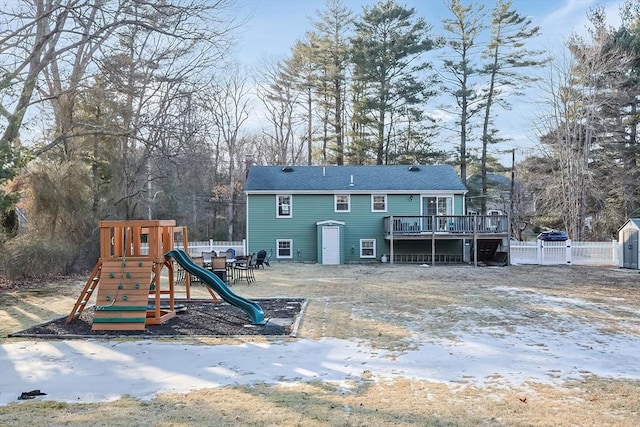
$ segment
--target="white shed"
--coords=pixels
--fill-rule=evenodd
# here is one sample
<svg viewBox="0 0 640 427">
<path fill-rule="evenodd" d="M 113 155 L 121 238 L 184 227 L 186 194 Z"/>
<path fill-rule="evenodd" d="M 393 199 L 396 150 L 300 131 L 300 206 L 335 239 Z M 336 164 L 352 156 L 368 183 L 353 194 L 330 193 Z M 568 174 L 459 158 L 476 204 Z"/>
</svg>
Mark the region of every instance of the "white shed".
<svg viewBox="0 0 640 427">
<path fill-rule="evenodd" d="M 640 269 L 639 265 L 640 251 L 640 218 L 631 218 L 618 231 L 620 247 L 620 267 L 634 269 Z"/>
</svg>

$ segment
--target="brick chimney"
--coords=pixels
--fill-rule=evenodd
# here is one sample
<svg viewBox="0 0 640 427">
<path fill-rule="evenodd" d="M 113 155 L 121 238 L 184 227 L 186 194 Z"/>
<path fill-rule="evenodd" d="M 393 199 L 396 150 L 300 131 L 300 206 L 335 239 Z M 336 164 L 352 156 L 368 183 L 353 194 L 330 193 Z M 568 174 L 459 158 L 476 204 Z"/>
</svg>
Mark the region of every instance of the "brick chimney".
<svg viewBox="0 0 640 427">
<path fill-rule="evenodd" d="M 246 154 L 245 157 L 245 180 L 246 180 L 248 176 L 249 170 L 252 164 L 253 164 L 254 158 L 253 154 Z"/>
</svg>

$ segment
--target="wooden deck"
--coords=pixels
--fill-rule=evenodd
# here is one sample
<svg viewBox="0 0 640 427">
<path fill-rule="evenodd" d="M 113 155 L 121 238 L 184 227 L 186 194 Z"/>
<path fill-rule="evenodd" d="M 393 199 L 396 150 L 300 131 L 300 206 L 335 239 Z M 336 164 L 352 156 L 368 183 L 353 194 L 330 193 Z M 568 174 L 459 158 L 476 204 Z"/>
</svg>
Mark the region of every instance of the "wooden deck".
<svg viewBox="0 0 640 427">
<path fill-rule="evenodd" d="M 479 257 L 491 256 L 501 245 L 508 253 L 509 238 L 509 217 L 505 215 L 433 215 L 429 216 L 389 216 L 384 218 L 384 238 L 389 241 L 391 263 L 397 262 L 450 263 L 471 261 L 477 266 Z M 436 254 L 436 241 L 455 240 L 462 241 L 465 246 L 471 246 L 468 254 L 473 254 L 471 259 L 463 253 L 441 254 Z M 430 241 L 430 253 L 395 253 L 395 245 L 403 246 L 402 242 L 409 241 Z"/>
<path fill-rule="evenodd" d="M 430 240 L 475 239 L 501 239 L 509 235 L 509 219 L 507 215 L 455 215 L 439 216 L 433 215 L 431 216 L 390 216 L 384 218 L 384 232 L 386 240 Z"/>
</svg>

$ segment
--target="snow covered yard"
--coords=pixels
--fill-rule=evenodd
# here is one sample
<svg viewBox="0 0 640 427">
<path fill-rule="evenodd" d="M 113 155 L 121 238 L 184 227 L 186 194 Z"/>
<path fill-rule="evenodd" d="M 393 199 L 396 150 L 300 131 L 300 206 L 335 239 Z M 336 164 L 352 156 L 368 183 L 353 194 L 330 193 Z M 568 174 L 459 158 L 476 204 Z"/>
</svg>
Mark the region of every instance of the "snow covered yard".
<svg viewBox="0 0 640 427">
<path fill-rule="evenodd" d="M 35 399 L 47 408 L 47 401 L 92 403 L 97 408 L 122 405 L 128 398 L 138 403 L 180 400 L 180 395 L 196 396 L 225 390 L 231 394 L 260 389 L 262 415 L 246 423 L 288 423 L 273 412 L 278 403 L 267 398 L 287 390 L 305 390 L 299 399 L 285 405 L 307 424 L 315 424 L 299 410 L 320 403 L 303 401 L 311 396 L 322 397 L 343 409 L 317 425 L 330 425 L 346 419 L 371 425 L 407 425 L 434 420 L 462 425 L 492 424 L 564 425 L 557 413 L 572 414 L 565 422 L 581 425 L 635 425 L 640 417 L 640 275 L 612 268 L 523 266 L 502 268 L 440 267 L 373 265 L 325 266 L 276 263 L 271 269 L 259 271 L 257 285 L 234 287 L 234 291 L 249 297 L 297 296 L 311 299 L 296 339 L 238 338 L 182 341 L 80 340 L 26 340 L 4 339 L 0 347 L 0 404 L 17 411 L 16 400 L 21 392 L 38 389 L 48 394 Z M 57 313 L 66 315 L 64 297 L 39 312 L 44 300 L 40 294 L 19 298 L 16 290 L 0 300 L 4 335 L 13 322 L 24 327 Z M 363 411 L 345 402 L 360 399 L 364 407 L 375 406 L 374 390 L 381 402 L 377 411 Z M 0 408 L 0 423 L 9 423 L 9 412 Z M 223 404 L 245 414 L 236 401 Z M 461 409 L 468 398 L 474 401 L 474 408 Z M 206 419 L 222 423 L 226 416 L 215 419 L 210 413 Z M 382 406 L 395 414 L 380 414 Z M 135 415 L 122 421 L 135 423 Z M 10 296 L 17 304 L 8 306 Z"/>
</svg>

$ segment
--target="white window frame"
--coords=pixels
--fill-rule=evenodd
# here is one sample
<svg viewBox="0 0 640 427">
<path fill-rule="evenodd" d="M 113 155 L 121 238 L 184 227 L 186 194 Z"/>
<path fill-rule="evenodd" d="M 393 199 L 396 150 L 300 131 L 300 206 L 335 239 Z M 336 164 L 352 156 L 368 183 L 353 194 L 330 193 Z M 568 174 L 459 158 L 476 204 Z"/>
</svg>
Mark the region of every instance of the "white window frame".
<svg viewBox="0 0 640 427">
<path fill-rule="evenodd" d="M 423 215 L 434 215 L 439 216 L 450 215 L 454 215 L 455 207 L 455 197 L 452 195 L 441 196 L 423 195 L 421 199 L 423 204 L 429 199 L 434 199 L 435 207 L 435 212 L 428 213 L 429 209 L 427 205 L 422 206 Z M 444 212 L 442 211 L 443 203 L 446 205 Z"/>
<path fill-rule="evenodd" d="M 360 258 L 371 259 L 375 259 L 376 257 L 376 239 L 360 239 Z M 371 250 L 372 250 L 372 254 L 364 254 L 364 249 Z M 364 242 L 369 242 L 373 246 L 369 247 L 364 247 Z"/>
<path fill-rule="evenodd" d="M 385 194 L 372 194 L 371 197 L 371 212 L 387 212 L 387 195 Z M 384 208 L 382 209 L 375 209 L 375 198 L 377 197 L 381 197 L 383 198 Z"/>
<path fill-rule="evenodd" d="M 337 213 L 349 213 L 351 205 L 350 200 L 350 195 L 348 194 L 335 194 L 334 197 L 334 212 Z M 346 199 L 347 209 L 343 210 L 344 209 L 337 209 L 338 207 L 338 198 L 344 197 L 348 198 Z"/>
<path fill-rule="evenodd" d="M 275 199 L 276 207 L 276 217 L 279 218 L 292 218 L 293 205 L 293 198 L 291 194 L 277 194 Z M 289 199 L 289 203 L 288 205 L 289 209 L 289 213 L 288 215 L 282 214 L 280 213 L 280 209 L 281 205 L 280 200 L 281 197 L 288 197 Z"/>
<path fill-rule="evenodd" d="M 279 259 L 293 259 L 293 240 L 291 239 L 277 239 L 276 242 L 276 258 Z M 280 250 L 280 243 L 289 243 L 289 249 L 290 253 L 287 257 L 287 255 L 281 255 Z"/>
</svg>

